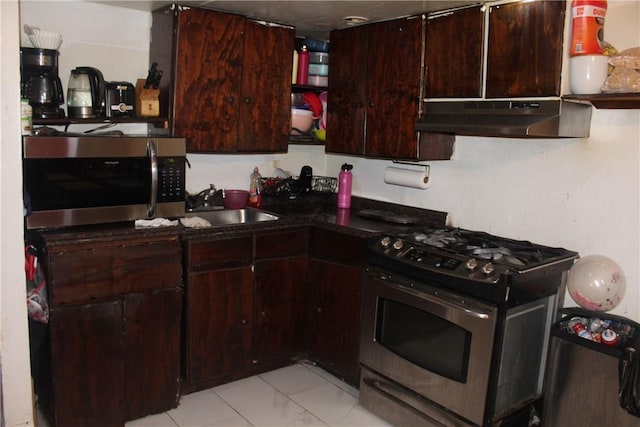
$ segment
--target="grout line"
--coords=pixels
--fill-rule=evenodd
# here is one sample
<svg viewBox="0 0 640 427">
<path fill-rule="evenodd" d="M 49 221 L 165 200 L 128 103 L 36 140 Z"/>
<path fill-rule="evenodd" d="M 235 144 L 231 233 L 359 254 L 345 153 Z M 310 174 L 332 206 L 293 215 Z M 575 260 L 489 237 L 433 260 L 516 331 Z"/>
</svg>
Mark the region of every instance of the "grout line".
<svg viewBox="0 0 640 427">
<path fill-rule="evenodd" d="M 331 383 L 358 399 L 359 395 L 353 392 L 355 388 L 351 386 L 315 364 L 315 363 L 306 360 L 299 363 L 303 365 L 303 366 L 313 372 L 322 377 L 326 380 Z M 318 373 L 319 370 L 323 373 Z"/>
<path fill-rule="evenodd" d="M 209 389 L 212 393 L 218 397 L 224 404 L 230 408 L 238 415 L 250 426 L 256 426 L 252 423 L 241 413 L 233 406 L 229 403 L 219 394 L 213 389 L 216 387 Z M 183 426 L 178 426 L 181 427 Z"/>
</svg>

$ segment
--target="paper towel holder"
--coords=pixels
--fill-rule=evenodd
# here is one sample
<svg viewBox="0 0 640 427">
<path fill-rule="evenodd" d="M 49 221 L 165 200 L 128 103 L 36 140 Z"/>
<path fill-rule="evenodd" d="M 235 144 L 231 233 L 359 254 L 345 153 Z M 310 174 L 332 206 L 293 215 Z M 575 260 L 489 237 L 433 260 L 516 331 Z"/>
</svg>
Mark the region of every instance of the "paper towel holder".
<svg viewBox="0 0 640 427">
<path fill-rule="evenodd" d="M 423 168 L 425 169 L 424 174 L 424 183 L 427 184 L 429 180 L 430 169 L 430 165 L 426 164 L 421 164 L 421 163 L 405 161 L 397 160 L 396 160 L 391 161 L 395 164 L 404 165 L 414 166 Z"/>
</svg>

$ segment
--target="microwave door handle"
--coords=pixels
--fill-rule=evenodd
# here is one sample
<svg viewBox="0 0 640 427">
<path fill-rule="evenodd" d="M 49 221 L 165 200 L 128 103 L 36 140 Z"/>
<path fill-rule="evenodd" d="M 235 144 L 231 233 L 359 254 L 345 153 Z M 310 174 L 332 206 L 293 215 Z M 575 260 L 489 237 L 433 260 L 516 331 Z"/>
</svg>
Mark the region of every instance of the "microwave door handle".
<svg viewBox="0 0 640 427">
<path fill-rule="evenodd" d="M 158 179 L 158 170 L 157 151 L 155 142 L 152 138 L 147 141 L 147 155 L 150 159 L 151 173 L 151 192 L 149 204 L 147 206 L 147 217 L 152 218 L 155 216 L 157 203 Z"/>
</svg>

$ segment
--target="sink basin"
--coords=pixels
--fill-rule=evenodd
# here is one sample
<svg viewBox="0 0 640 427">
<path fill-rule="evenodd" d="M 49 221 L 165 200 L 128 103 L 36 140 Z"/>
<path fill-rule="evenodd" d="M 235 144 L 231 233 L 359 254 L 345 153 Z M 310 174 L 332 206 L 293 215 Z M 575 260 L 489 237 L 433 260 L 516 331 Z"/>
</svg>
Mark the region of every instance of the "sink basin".
<svg viewBox="0 0 640 427">
<path fill-rule="evenodd" d="M 190 212 L 185 215 L 187 217 L 200 217 L 210 222 L 212 226 L 230 225 L 234 225 L 270 221 L 279 220 L 280 216 L 262 210 L 249 208 L 245 208 L 241 209 L 209 210 L 196 211 Z"/>
</svg>

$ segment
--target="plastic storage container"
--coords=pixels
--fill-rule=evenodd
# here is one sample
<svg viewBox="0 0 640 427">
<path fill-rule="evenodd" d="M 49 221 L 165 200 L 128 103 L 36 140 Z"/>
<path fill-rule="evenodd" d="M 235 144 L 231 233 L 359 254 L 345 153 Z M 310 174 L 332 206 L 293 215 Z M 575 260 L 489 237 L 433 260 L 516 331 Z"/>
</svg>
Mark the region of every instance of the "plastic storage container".
<svg viewBox="0 0 640 427">
<path fill-rule="evenodd" d="M 329 63 L 329 53 L 321 52 L 310 52 L 309 55 L 310 63 L 328 65 Z"/>
<path fill-rule="evenodd" d="M 313 51 L 324 52 L 328 52 L 330 47 L 330 43 L 328 41 L 310 38 L 306 38 L 304 42 L 307 47 L 311 50 Z"/>
<path fill-rule="evenodd" d="M 312 86 L 321 87 L 326 87 L 328 84 L 328 76 L 313 75 L 309 75 L 308 78 L 308 85 Z"/>
<path fill-rule="evenodd" d="M 599 55 L 603 54 L 604 40 L 604 23 L 607 6 L 607 0 L 573 0 L 571 7 L 571 35 L 570 56 L 585 55 Z"/>
<path fill-rule="evenodd" d="M 324 52 L 309 52 L 308 83 L 309 85 L 314 86 L 326 87 L 328 85 L 329 65 L 329 54 Z"/>
</svg>

